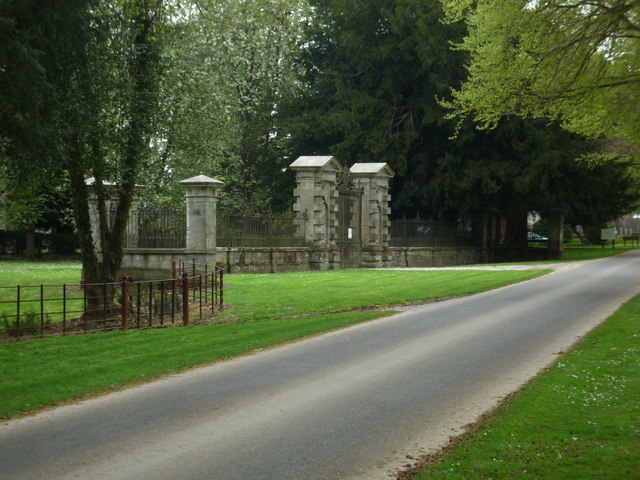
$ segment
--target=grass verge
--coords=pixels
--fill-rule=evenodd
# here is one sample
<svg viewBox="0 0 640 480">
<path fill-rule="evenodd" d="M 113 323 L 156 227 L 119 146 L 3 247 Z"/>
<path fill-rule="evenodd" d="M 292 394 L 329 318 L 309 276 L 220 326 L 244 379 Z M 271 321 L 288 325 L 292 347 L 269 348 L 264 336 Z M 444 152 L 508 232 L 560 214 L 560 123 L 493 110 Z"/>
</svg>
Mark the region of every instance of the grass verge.
<svg viewBox="0 0 640 480">
<path fill-rule="evenodd" d="M 444 271 L 342 270 L 337 271 L 307 272 L 268 275 L 260 274 L 242 274 L 225 276 L 225 300 L 230 306 L 229 313 L 237 319 L 261 319 L 354 309 L 374 306 L 403 304 L 438 298 L 457 296 L 476 293 L 540 276 L 549 270 L 505 271 L 478 271 L 468 270 Z"/>
<path fill-rule="evenodd" d="M 624 305 L 620 310 L 592 332 L 576 347 L 542 375 L 536 378 L 462 439 L 456 440 L 445 449 L 445 453 L 424 458 L 423 462 L 431 465 L 413 472 L 406 472 L 398 478 L 418 480 L 455 479 L 476 480 L 496 479 L 638 479 L 640 459 L 640 410 L 637 403 L 640 398 L 640 295 Z"/>
<path fill-rule="evenodd" d="M 0 345 L 0 418 L 6 418 L 19 413 L 54 405 L 67 401 L 137 383 L 166 374 L 227 358 L 327 331 L 391 314 L 383 311 L 361 311 L 355 312 L 233 324 L 107 333 L 51 338 Z"/>
<path fill-rule="evenodd" d="M 0 417 L 7 417 L 132 384 L 165 374 L 230 357 L 390 314 L 382 311 L 349 311 L 378 305 L 399 304 L 444 297 L 450 297 L 487 290 L 542 275 L 545 270 L 513 271 L 452 271 L 437 272 L 353 270 L 265 275 L 234 275 L 226 277 L 225 302 L 229 307 L 225 321 L 233 320 L 238 323 L 143 331 L 107 333 L 61 338 L 48 338 L 0 345 Z M 344 312 L 322 315 L 318 314 L 336 311 Z"/>
<path fill-rule="evenodd" d="M 624 253 L 640 247 L 630 244 L 624 245 L 622 241 L 617 242 L 614 249 L 611 244 L 603 246 L 599 245 L 584 246 L 575 238 L 564 244 L 563 256 L 563 260 L 555 260 L 551 261 L 547 260 L 532 262 L 526 262 L 532 264 L 536 264 L 566 262 L 570 262 L 599 259 Z M 539 248 L 548 248 L 545 246 L 539 246 Z"/>
</svg>

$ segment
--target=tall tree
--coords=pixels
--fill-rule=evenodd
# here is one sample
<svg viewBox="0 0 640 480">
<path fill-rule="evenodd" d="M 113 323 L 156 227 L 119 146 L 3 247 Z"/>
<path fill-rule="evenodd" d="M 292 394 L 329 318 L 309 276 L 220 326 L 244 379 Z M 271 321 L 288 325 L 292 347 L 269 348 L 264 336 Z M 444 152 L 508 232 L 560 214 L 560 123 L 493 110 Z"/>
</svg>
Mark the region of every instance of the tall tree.
<svg viewBox="0 0 640 480">
<path fill-rule="evenodd" d="M 303 58 L 308 96 L 300 105 L 299 120 L 294 130 L 300 153 L 332 153 L 348 166 L 356 162 L 385 161 L 397 172 L 393 182 L 393 211 L 396 216 L 404 214 L 451 220 L 470 214 L 475 209 L 492 208 L 511 218 L 525 219 L 528 211 L 570 207 L 570 192 L 575 192 L 576 158 L 599 149 L 595 143 L 565 131 L 547 121 L 527 121 L 512 117 L 502 119 L 493 132 L 477 132 L 468 121 L 462 124 L 454 141 L 449 140 L 456 129 L 435 97 L 446 97 L 451 87 L 459 86 L 465 77 L 465 52 L 450 50 L 450 42 L 461 42 L 465 33 L 464 24 L 442 25 L 444 14 L 438 1 L 396 0 L 354 1 L 338 0 L 317 0 L 313 2 L 314 14 L 309 20 L 309 39 Z M 589 171 L 579 171 L 583 189 L 588 189 Z M 605 193 L 607 189 L 599 189 L 590 201 Z"/>
<path fill-rule="evenodd" d="M 454 100 L 445 103 L 455 115 L 473 118 L 486 127 L 495 126 L 499 118 L 506 115 L 558 119 L 569 129 L 590 136 L 604 135 L 623 138 L 637 147 L 640 143 L 640 117 L 637 113 L 640 94 L 640 0 L 442 0 L 452 20 L 465 19 L 470 33 L 458 46 L 470 54 L 469 77 L 461 88 L 454 90 Z"/>
<path fill-rule="evenodd" d="M 137 178 L 149 152 L 150 139 L 155 130 L 158 79 L 161 74 L 159 49 L 167 17 L 166 7 L 162 0 L 86 0 L 34 2 L 27 11 L 21 2 L 6 0 L 1 17 L 9 28 L 11 40 L 29 57 L 29 73 L 36 81 L 28 87 L 18 86 L 24 79 L 24 69 L 7 67 L 16 63 L 10 55 L 5 56 L 0 75 L 2 83 L 14 87 L 18 93 L 23 89 L 29 89 L 30 98 L 25 107 L 18 105 L 7 113 L 18 122 L 1 121 L 2 134 L 7 140 L 7 158 L 21 171 L 33 174 L 50 168 L 65 172 L 71 187 L 74 213 L 81 246 L 84 276 L 86 282 L 114 280 L 122 261 L 124 232 Z M 94 176 L 99 224 L 100 253 L 96 249 L 92 236 L 89 203 L 89 191 L 85 179 Z M 13 106 L 10 92 L 3 92 L 1 103 Z M 107 211 L 108 198 L 114 201 L 115 212 Z M 113 192 L 106 189 L 107 180 L 114 183 Z"/>
<path fill-rule="evenodd" d="M 430 193 L 424 189 L 433 162 L 441 158 L 458 155 L 457 147 L 448 141 L 453 132 L 451 123 L 444 120 L 444 111 L 435 100 L 436 95 L 445 95 L 451 85 L 459 85 L 463 72 L 460 54 L 449 51 L 449 40 L 462 38 L 465 29 L 458 25 L 444 25 L 441 21 L 443 15 L 439 2 L 430 0 L 375 0 L 369 1 L 317 0 L 312 2 L 315 14 L 309 21 L 310 38 L 304 58 L 309 96 L 301 108 L 301 118 L 296 135 L 300 140 L 299 152 L 304 153 L 331 153 L 348 166 L 356 162 L 387 162 L 397 174 L 393 184 L 394 210 L 425 214 L 432 213 Z"/>
<path fill-rule="evenodd" d="M 0 157 L 2 161 L 0 171 L 2 187 L 5 192 L 3 205 L 12 224 L 28 232 L 27 256 L 33 256 L 34 229 L 51 207 L 51 199 L 64 183 L 61 158 L 66 148 L 58 139 L 61 130 L 65 127 L 55 108 L 59 101 L 59 87 L 64 87 L 60 73 L 71 63 L 80 61 L 83 46 L 87 39 L 82 25 L 88 21 L 87 13 L 94 1 L 82 0 L 40 2 L 3 0 L 0 4 Z"/>
<path fill-rule="evenodd" d="M 170 68 L 163 86 L 169 116 L 165 134 L 170 150 L 166 162 L 181 175 L 207 173 L 226 182 L 221 202 L 225 207 L 242 211 L 264 211 L 287 202 L 282 195 L 288 191 L 289 176 L 281 170 L 289 164 L 287 142 L 282 123 L 282 102 L 298 88 L 293 60 L 301 39 L 302 20 L 308 15 L 307 0 L 194 0 L 188 7 L 175 31 L 176 43 L 168 55 Z"/>
</svg>

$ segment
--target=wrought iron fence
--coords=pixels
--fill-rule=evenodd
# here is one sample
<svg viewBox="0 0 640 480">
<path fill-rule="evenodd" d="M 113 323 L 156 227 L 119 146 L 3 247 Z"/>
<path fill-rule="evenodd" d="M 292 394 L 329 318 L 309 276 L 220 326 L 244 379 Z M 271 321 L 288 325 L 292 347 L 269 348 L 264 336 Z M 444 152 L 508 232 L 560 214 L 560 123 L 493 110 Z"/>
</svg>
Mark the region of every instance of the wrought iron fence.
<svg viewBox="0 0 640 480">
<path fill-rule="evenodd" d="M 438 246 L 442 247 L 465 246 L 472 244 L 471 226 L 471 221 L 466 219 L 462 219 L 455 223 L 441 222 L 429 220 L 424 220 L 419 218 L 413 219 L 409 219 L 404 218 L 390 221 L 390 245 L 396 247 L 419 247 Z"/>
<path fill-rule="evenodd" d="M 191 274 L 184 270 L 177 278 L 147 281 L 133 281 L 128 278 L 116 283 L 47 285 L 0 287 L 0 298 L 10 300 L 0 300 L 0 340 L 7 341 L 48 336 L 62 336 L 93 332 L 153 328 L 189 324 L 206 318 L 223 307 L 223 269 L 208 267 L 203 271 Z"/>
<path fill-rule="evenodd" d="M 126 244 L 127 248 L 185 248 L 187 231 L 186 226 L 186 213 L 184 209 L 180 210 L 175 210 L 167 208 L 154 206 L 152 207 L 143 207 L 135 211 L 131 212 L 126 235 Z"/>
<path fill-rule="evenodd" d="M 217 220 L 217 245 L 223 247 L 293 247 L 305 245 L 304 232 L 300 232 L 293 215 L 267 216 L 249 216 L 233 215 L 218 211 Z M 186 212 L 157 207 L 145 207 L 131 213 L 126 235 L 126 248 L 186 248 Z"/>
<path fill-rule="evenodd" d="M 288 247 L 305 246 L 304 233 L 300 231 L 292 215 L 278 216 L 239 216 L 223 213 L 219 213 L 217 217 L 217 246 L 224 247 Z"/>
</svg>

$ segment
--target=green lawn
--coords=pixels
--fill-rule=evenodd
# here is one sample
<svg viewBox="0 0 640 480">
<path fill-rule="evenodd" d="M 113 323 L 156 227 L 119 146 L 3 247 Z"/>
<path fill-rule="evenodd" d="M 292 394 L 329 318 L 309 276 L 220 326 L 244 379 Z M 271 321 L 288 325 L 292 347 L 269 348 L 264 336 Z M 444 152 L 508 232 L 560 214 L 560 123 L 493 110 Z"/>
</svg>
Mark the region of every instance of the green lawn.
<svg viewBox="0 0 640 480">
<path fill-rule="evenodd" d="M 272 318 L 318 312 L 328 312 L 383 305 L 394 305 L 415 302 L 423 300 L 476 293 L 538 276 L 544 272 L 538 270 L 526 271 L 498 271 L 494 272 L 465 270 L 449 271 L 342 270 L 334 271 L 289 273 L 272 275 L 258 274 L 238 274 L 225 276 L 225 302 L 229 302 L 231 315 L 242 320 Z"/>
<path fill-rule="evenodd" d="M 57 300 L 48 300 L 45 304 L 45 311 L 52 312 L 62 312 L 63 285 L 78 285 L 81 280 L 81 263 L 77 261 L 57 261 L 43 262 L 21 261 L 0 261 L 0 316 L 16 316 L 16 300 L 18 293 L 16 286 L 20 285 L 20 298 L 22 302 L 20 306 L 21 314 L 29 312 L 40 312 L 40 300 L 41 292 L 44 298 Z M 68 304 L 68 310 L 80 311 L 83 303 L 78 289 L 70 288 L 67 292 L 67 298 L 78 297 Z M 51 314 L 50 319 L 54 321 L 62 320 L 61 315 Z M 0 328 L 3 324 L 0 320 Z"/>
<path fill-rule="evenodd" d="M 607 257 L 620 254 L 638 248 L 638 246 L 632 246 L 629 241 L 625 247 L 620 239 L 616 244 L 614 249 L 611 244 L 605 245 L 604 248 L 600 245 L 582 246 L 578 239 L 573 239 L 564 244 L 564 253 L 562 262 L 568 262 L 590 260 Z M 547 262 L 539 262 L 542 263 L 549 263 Z"/>
<path fill-rule="evenodd" d="M 80 261 L 49 261 L 45 262 L 23 261 L 16 260 L 14 261 L 0 261 L 0 286 L 31 285 L 38 285 L 42 283 L 49 284 L 64 284 L 62 283 L 76 284 L 80 283 L 82 267 Z"/>
<path fill-rule="evenodd" d="M 105 333 L 62 338 L 49 338 L 0 345 L 0 417 L 6 417 L 117 388 L 168 373 L 233 356 L 386 315 L 385 311 L 355 311 L 363 307 L 411 302 L 434 298 L 455 296 L 495 288 L 543 274 L 544 270 L 487 272 L 451 271 L 436 272 L 353 270 L 349 271 L 312 272 L 266 275 L 229 275 L 225 277 L 225 304 L 229 307 L 218 322 L 237 321 L 231 324 L 207 325 L 157 330 Z M 46 273 L 53 267 L 44 263 Z M 338 311 L 343 313 L 315 315 Z"/>
<path fill-rule="evenodd" d="M 50 338 L 0 345 L 0 419 L 71 400 L 148 380 L 154 377 L 250 352 L 266 347 L 387 315 L 393 312 L 365 311 L 287 319 L 218 325 L 104 333 Z"/>
<path fill-rule="evenodd" d="M 418 472 L 412 480 L 451 480 L 572 479 L 579 480 L 640 479 L 640 447 L 640 297 L 636 297 L 603 324 L 592 332 L 573 350 L 561 358 L 553 367 L 530 383 L 517 395 L 446 455 L 442 461 Z"/>
</svg>

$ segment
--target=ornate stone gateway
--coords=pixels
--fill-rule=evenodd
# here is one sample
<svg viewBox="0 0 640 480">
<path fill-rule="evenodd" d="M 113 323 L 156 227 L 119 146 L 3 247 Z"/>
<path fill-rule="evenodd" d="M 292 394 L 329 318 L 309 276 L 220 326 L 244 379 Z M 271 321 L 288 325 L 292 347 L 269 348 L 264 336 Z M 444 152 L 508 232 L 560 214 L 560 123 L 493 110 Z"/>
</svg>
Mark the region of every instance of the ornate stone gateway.
<svg viewBox="0 0 640 480">
<path fill-rule="evenodd" d="M 372 267 L 383 267 L 389 244 L 389 203 L 388 184 L 394 173 L 385 163 L 357 163 L 347 170 L 332 156 L 302 156 L 290 165 L 295 172 L 297 185 L 294 194 L 296 198 L 294 209 L 299 232 L 303 232 L 305 242 L 309 249 L 310 269 L 322 269 Z"/>
<path fill-rule="evenodd" d="M 342 170 L 338 175 L 337 183 L 338 199 L 338 224 L 336 230 L 337 235 L 336 244 L 339 250 L 341 268 L 358 268 L 361 263 L 362 239 L 362 206 L 363 188 L 355 184 L 348 170 Z"/>
</svg>

